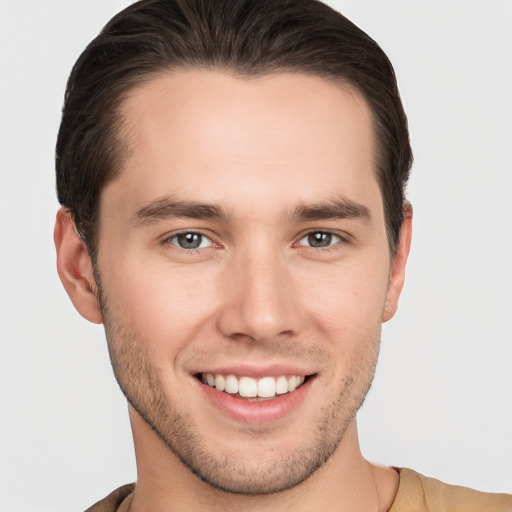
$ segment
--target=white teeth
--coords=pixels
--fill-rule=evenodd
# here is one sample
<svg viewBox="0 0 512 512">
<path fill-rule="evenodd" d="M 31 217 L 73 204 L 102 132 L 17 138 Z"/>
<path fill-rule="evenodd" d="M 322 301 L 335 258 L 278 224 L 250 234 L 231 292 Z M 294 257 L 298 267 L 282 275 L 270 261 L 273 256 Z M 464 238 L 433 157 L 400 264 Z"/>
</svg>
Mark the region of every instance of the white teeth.
<svg viewBox="0 0 512 512">
<path fill-rule="evenodd" d="M 297 388 L 299 381 L 299 377 L 296 376 L 292 376 L 288 378 L 288 387 L 289 391 L 293 391 Z"/>
<path fill-rule="evenodd" d="M 225 376 L 221 374 L 201 373 L 201 382 L 215 388 L 220 391 L 224 391 L 230 394 L 238 394 L 243 397 L 248 398 L 271 398 L 277 395 L 288 393 L 293 391 L 305 382 L 305 376 L 298 376 L 298 375 L 274 377 L 270 376 L 257 379 L 245 376 L 238 378 L 233 374 L 229 374 Z"/>
<path fill-rule="evenodd" d="M 244 397 L 254 397 L 258 396 L 258 385 L 255 379 L 248 377 L 241 377 L 239 381 L 239 394 Z"/>
<path fill-rule="evenodd" d="M 271 397 L 275 396 L 276 392 L 276 382 L 273 377 L 264 377 L 258 381 L 257 386 L 257 395 L 260 397 Z"/>
<path fill-rule="evenodd" d="M 225 386 L 224 390 L 228 393 L 233 394 L 237 394 L 239 389 L 238 379 L 233 375 L 232 376 L 231 374 L 226 376 L 225 382 Z"/>
<path fill-rule="evenodd" d="M 288 392 L 288 381 L 286 377 L 285 376 L 281 376 L 276 380 L 275 389 L 276 394 L 283 394 Z"/>
<path fill-rule="evenodd" d="M 225 387 L 225 380 L 224 376 L 219 374 L 220 375 L 215 375 L 215 388 L 220 391 L 224 391 Z"/>
</svg>

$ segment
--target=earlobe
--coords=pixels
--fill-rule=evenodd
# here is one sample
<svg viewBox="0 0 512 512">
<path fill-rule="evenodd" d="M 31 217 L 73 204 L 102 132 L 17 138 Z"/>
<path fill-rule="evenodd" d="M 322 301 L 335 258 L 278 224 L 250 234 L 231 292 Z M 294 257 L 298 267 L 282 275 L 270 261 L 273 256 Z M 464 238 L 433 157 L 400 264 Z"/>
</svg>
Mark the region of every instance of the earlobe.
<svg viewBox="0 0 512 512">
<path fill-rule="evenodd" d="M 399 244 L 393 259 L 383 315 L 381 321 L 386 322 L 392 318 L 395 314 L 398 306 L 399 299 L 405 280 L 405 269 L 410 249 L 412 233 L 412 223 L 413 211 L 412 206 L 407 200 L 404 206 L 404 216 L 400 234 Z"/>
<path fill-rule="evenodd" d="M 103 321 L 97 298 L 96 290 L 91 261 L 86 248 L 76 230 L 69 210 L 62 208 L 58 212 L 54 232 L 54 239 L 57 255 L 57 270 L 64 287 L 75 307 L 82 316 L 93 323 L 102 323 Z"/>
</svg>

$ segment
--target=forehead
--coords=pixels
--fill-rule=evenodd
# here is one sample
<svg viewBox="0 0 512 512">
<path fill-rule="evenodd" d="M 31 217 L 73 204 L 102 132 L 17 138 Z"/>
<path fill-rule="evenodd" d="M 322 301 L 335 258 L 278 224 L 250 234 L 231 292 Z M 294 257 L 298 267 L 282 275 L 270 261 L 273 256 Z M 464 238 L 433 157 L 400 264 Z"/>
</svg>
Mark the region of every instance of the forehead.
<svg viewBox="0 0 512 512">
<path fill-rule="evenodd" d="M 122 105 L 123 133 L 130 149 L 123 163 L 121 175 L 105 189 L 123 187 L 124 202 L 132 200 L 139 203 L 167 195 L 192 196 L 195 201 L 215 202 L 235 200 L 237 195 L 228 193 L 236 188 L 239 197 L 249 196 L 265 205 L 277 201 L 286 208 L 288 202 L 308 202 L 312 195 L 322 195 L 325 200 L 330 195 L 351 195 L 360 201 L 375 191 L 377 185 L 374 174 L 374 139 L 371 113 L 365 101 L 354 90 L 318 77 L 292 73 L 275 74 L 256 78 L 242 78 L 218 71 L 180 71 L 166 73 L 151 80 L 134 90 Z"/>
</svg>

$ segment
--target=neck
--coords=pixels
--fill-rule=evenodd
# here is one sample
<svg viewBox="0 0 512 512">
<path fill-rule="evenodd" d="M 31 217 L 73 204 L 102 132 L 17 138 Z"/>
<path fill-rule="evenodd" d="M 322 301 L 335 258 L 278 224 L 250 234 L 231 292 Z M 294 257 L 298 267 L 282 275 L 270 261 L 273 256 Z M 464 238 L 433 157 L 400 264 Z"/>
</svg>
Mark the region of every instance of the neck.
<svg viewBox="0 0 512 512">
<path fill-rule="evenodd" d="M 364 459 L 360 450 L 355 420 L 351 423 L 334 455 L 311 476 L 295 487 L 286 491 L 265 495 L 246 495 L 230 493 L 214 488 L 201 480 L 182 464 L 136 412 L 130 410 L 137 462 L 138 480 L 134 493 L 125 500 L 118 512 L 189 512 L 213 512 L 238 509 L 250 512 L 270 511 L 277 512 L 292 510 L 299 512 L 314 510 L 319 512 L 326 511 L 352 512 L 363 511 L 386 512 L 393 501 L 398 485 L 398 474 L 392 470 L 373 466 Z"/>
</svg>

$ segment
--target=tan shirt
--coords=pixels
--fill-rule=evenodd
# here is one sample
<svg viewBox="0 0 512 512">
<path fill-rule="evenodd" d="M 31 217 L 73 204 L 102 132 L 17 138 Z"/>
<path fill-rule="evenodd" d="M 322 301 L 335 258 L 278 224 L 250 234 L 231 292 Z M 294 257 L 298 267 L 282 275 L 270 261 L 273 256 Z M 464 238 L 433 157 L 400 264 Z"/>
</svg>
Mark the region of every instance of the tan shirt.
<svg viewBox="0 0 512 512">
<path fill-rule="evenodd" d="M 397 494 L 389 512 L 512 512 L 512 495 L 479 492 L 465 487 L 445 484 L 437 479 L 426 477 L 412 470 L 400 468 L 400 482 Z"/>
<path fill-rule="evenodd" d="M 465 487 L 449 485 L 432 478 L 426 477 L 410 469 L 400 469 L 400 482 L 397 494 L 393 503 L 388 512 L 512 512 L 512 495 L 479 492 Z M 120 504 L 134 490 L 134 484 L 129 484 L 118 489 L 101 501 L 89 508 L 84 512 L 116 512 Z"/>
</svg>

